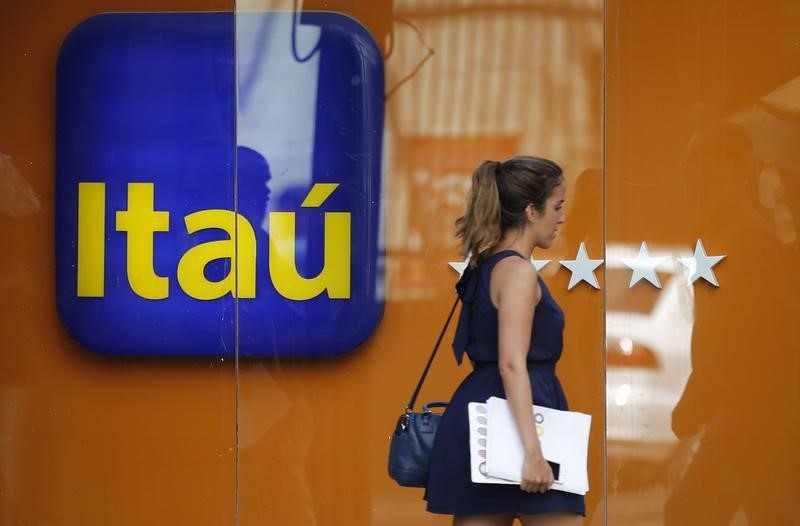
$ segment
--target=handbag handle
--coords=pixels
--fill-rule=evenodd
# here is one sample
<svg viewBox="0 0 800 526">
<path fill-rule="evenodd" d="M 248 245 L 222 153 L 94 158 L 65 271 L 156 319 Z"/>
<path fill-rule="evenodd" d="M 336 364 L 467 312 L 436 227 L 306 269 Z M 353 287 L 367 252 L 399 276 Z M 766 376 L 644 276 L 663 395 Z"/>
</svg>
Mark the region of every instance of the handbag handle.
<svg viewBox="0 0 800 526">
<path fill-rule="evenodd" d="M 450 402 L 435 401 L 437 402 L 429 402 L 423 405 L 423 414 L 431 413 L 433 409 L 440 408 L 444 408 L 448 406 Z"/>
<path fill-rule="evenodd" d="M 457 295 L 446 321 L 436 342 L 429 358 L 416 387 L 412 395 L 406 408 L 406 412 L 407 414 L 412 412 L 417 398 L 422 386 L 429 371 L 430 367 L 452 318 L 459 301 L 460 297 Z"/>
</svg>

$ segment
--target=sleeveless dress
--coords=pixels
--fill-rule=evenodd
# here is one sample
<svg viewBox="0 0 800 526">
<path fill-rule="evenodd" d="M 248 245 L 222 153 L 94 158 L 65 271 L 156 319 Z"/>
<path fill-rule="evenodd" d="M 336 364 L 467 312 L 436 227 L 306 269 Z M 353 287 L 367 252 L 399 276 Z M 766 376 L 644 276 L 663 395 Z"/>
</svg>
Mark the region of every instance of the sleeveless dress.
<svg viewBox="0 0 800 526">
<path fill-rule="evenodd" d="M 498 312 L 491 302 L 489 284 L 492 268 L 505 257 L 524 257 L 515 251 L 505 250 L 482 260 L 476 268 L 465 272 L 457 287 L 463 303 L 453 346 L 459 364 L 465 350 L 475 367 L 456 390 L 441 420 L 433 446 L 425 495 L 428 512 L 456 515 L 513 514 L 537 514 L 566 511 L 585 515 L 584 496 L 553 490 L 543 494 L 523 492 L 516 484 L 484 484 L 471 482 L 469 459 L 469 434 L 467 416 L 467 404 L 474 401 L 485 402 L 491 395 L 506 398 L 498 366 Z M 541 299 L 535 310 L 531 341 L 527 362 L 534 402 L 538 405 L 564 410 L 568 409 L 566 398 L 554 370 L 562 351 L 564 315 L 540 277 Z"/>
</svg>

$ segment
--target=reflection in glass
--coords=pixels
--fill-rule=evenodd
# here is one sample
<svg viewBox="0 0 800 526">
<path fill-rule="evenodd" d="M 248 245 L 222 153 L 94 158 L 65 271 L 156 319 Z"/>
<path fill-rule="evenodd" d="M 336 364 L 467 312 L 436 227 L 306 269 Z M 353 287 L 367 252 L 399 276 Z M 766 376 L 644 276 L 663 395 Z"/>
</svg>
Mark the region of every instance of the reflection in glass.
<svg viewBox="0 0 800 526">
<path fill-rule="evenodd" d="M 255 295 L 241 297 L 237 304 L 237 351 L 245 356 L 298 357 L 337 356 L 356 349 L 376 328 L 382 312 L 382 275 L 379 246 L 383 110 L 383 71 L 378 48 L 365 28 L 353 19 L 339 13 L 259 12 L 236 13 L 237 74 L 237 142 L 241 150 L 237 167 L 237 210 L 254 222 L 259 242 L 256 256 Z"/>
<path fill-rule="evenodd" d="M 692 341 L 692 372 L 671 417 L 672 429 L 683 442 L 697 441 L 697 449 L 666 501 L 664 511 L 665 525 L 687 524 L 687 520 L 703 520 L 705 524 L 726 524 L 739 512 L 752 524 L 789 524 L 793 519 L 787 501 L 797 495 L 797 465 L 778 452 L 794 452 L 800 433 L 798 413 L 797 357 L 785 355 L 785 341 L 797 341 L 797 325 L 794 313 L 798 294 L 798 280 L 791 277 L 799 255 L 787 228 L 779 229 L 774 217 L 775 199 L 763 199 L 767 190 L 783 190 L 774 163 L 764 163 L 752 130 L 733 119 L 705 121 L 693 134 L 687 147 L 685 167 L 687 186 L 693 203 L 715 201 L 714 210 L 706 210 L 698 221 L 703 231 L 714 233 L 717 245 L 725 247 L 729 261 L 725 264 L 751 278 L 733 282 L 716 290 L 702 283 L 697 283 L 696 325 Z M 724 186 L 709 179 L 708 174 L 725 174 Z"/>
<path fill-rule="evenodd" d="M 266 370 L 281 386 L 262 390 L 249 384 L 262 380 L 261 369 L 244 367 L 239 374 L 244 393 L 260 395 L 246 401 L 247 413 L 240 416 L 240 428 L 250 437 L 259 436 L 256 407 L 271 399 L 307 402 L 309 429 L 303 428 L 299 416 L 292 421 L 282 419 L 243 452 L 241 466 L 242 516 L 279 520 L 300 516 L 290 501 L 301 501 L 315 522 L 383 525 L 436 524 L 437 519 L 426 514 L 419 493 L 398 490 L 385 475 L 385 415 L 403 403 L 422 337 L 435 328 L 451 299 L 455 275 L 446 265 L 456 254 L 453 225 L 462 210 L 472 170 L 482 159 L 502 159 L 521 152 L 558 158 L 567 168 L 570 192 L 579 192 L 571 182 L 590 168 L 592 177 L 583 178 L 593 190 L 602 188 L 601 164 L 602 0 L 583 0 L 567 3 L 533 0 L 421 2 L 417 0 L 332 1 L 246 0 L 237 3 L 237 16 L 244 22 L 245 9 L 302 9 L 303 16 L 318 9 L 346 12 L 367 27 L 384 51 L 386 116 L 384 172 L 386 271 L 386 311 L 379 330 L 356 353 L 315 366 L 282 360 L 279 367 L 268 363 Z M 265 39 L 263 29 L 242 27 L 239 52 L 241 85 L 240 143 L 262 153 L 271 170 L 269 211 L 278 211 L 299 199 L 279 180 L 285 177 L 282 163 L 299 174 L 303 166 L 283 162 L 267 148 L 268 136 L 286 152 L 291 152 L 288 136 L 299 140 L 307 115 L 301 111 L 296 122 L 287 121 L 280 108 L 265 109 L 258 99 L 259 74 L 246 54 L 265 49 L 290 57 L 289 28 L 276 29 L 284 38 Z M 575 404 L 602 419 L 601 294 L 594 294 L 591 302 L 569 312 L 579 312 L 571 331 L 576 359 L 563 369 L 579 376 L 570 395 Z M 601 253 L 601 192 L 583 192 L 583 199 L 596 203 L 576 206 L 575 226 L 550 256 L 575 252 L 581 240 L 592 236 L 591 254 Z M 303 488 L 281 483 L 281 475 L 264 470 L 267 443 L 286 444 L 297 431 L 308 432 L 308 449 L 279 464 L 279 469 Z M 593 435 L 593 503 L 595 516 L 602 516 L 602 434 Z M 463 373 L 442 359 L 426 390 L 450 394 Z M 277 94 L 287 90 L 313 98 L 296 71 L 277 84 L 264 87 Z M 297 55 L 304 59 L 315 47 L 317 37 L 302 21 L 297 34 Z M 277 119 L 281 125 L 259 137 L 259 128 Z M 291 67 L 314 69 L 315 54 L 307 61 Z M 555 279 L 558 265 L 552 264 L 542 271 Z M 344 408 L 358 407 L 356 420 Z"/>
<path fill-rule="evenodd" d="M 800 51 L 795 44 L 800 17 L 796 2 L 776 0 L 761 5 L 744 0 L 705 2 L 701 4 L 607 0 L 606 192 L 608 244 L 629 245 L 676 246 L 688 256 L 699 238 L 709 255 L 727 255 L 713 267 L 719 288 L 700 278 L 687 287 L 683 276 L 673 275 L 663 289 L 676 282 L 687 291 L 688 318 L 663 321 L 659 341 L 644 344 L 660 358 L 649 367 L 619 366 L 626 354 L 615 349 L 630 328 L 637 327 L 642 313 L 629 296 L 630 307 L 608 310 L 609 524 L 730 525 L 794 524 L 798 521 L 792 504 L 799 492 L 800 403 L 797 309 L 800 286 L 796 270 L 798 262 L 797 228 L 800 174 L 797 149 L 799 132 L 797 80 Z M 616 276 L 608 269 L 608 305 L 614 305 L 613 291 L 627 286 L 627 276 Z M 658 347 L 681 334 L 681 356 L 665 358 Z M 649 449 L 656 435 L 672 448 L 666 457 Z M 678 366 L 661 385 L 661 398 L 655 383 L 663 368 Z M 615 447 L 618 437 L 628 435 L 627 451 Z M 625 413 L 628 407 L 640 407 L 644 411 Z"/>
<path fill-rule="evenodd" d="M 655 269 L 662 287 L 657 288 L 644 279 L 630 286 L 632 270 L 621 260 L 636 257 L 640 248 L 638 244 L 609 244 L 606 250 L 606 294 L 607 446 L 610 466 L 623 460 L 645 466 L 655 476 L 662 473 L 678 447 L 678 442 L 669 426 L 670 415 L 690 370 L 689 348 L 693 324 L 693 292 L 677 259 L 691 253 L 687 248 L 661 246 L 649 243 L 649 256 L 663 260 Z"/>
<path fill-rule="evenodd" d="M 595 91 L 601 65 L 602 36 L 599 25 L 602 2 L 591 0 L 556 5 L 542 2 L 468 2 L 431 3 L 402 0 L 394 1 L 396 20 L 410 20 L 411 24 L 395 24 L 393 53 L 387 64 L 387 85 L 392 85 L 413 70 L 417 73 L 394 93 L 388 104 L 391 117 L 387 122 L 396 153 L 391 171 L 393 196 L 389 211 L 389 249 L 408 256 L 390 270 L 390 290 L 403 296 L 432 297 L 437 287 L 425 271 L 426 262 L 454 260 L 453 224 L 462 211 L 473 167 L 483 159 L 504 159 L 521 152 L 543 155 L 560 160 L 567 168 L 567 177 L 573 182 L 585 168 L 601 165 L 596 135 L 599 125 L 599 93 Z M 435 50 L 434 57 L 416 69 L 429 47 Z M 577 241 L 565 251 L 574 254 L 578 246 Z"/>
</svg>

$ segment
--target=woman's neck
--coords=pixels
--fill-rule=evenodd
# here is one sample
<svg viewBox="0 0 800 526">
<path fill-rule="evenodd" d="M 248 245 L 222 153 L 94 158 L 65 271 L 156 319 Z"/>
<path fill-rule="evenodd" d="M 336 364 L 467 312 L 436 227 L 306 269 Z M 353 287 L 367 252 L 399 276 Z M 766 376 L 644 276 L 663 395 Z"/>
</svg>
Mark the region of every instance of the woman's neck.
<svg viewBox="0 0 800 526">
<path fill-rule="evenodd" d="M 530 257 L 534 248 L 534 243 L 532 239 L 521 230 L 513 230 L 507 232 L 500 240 L 492 251 L 492 253 L 497 253 L 506 250 L 513 250 L 525 257 Z"/>
</svg>

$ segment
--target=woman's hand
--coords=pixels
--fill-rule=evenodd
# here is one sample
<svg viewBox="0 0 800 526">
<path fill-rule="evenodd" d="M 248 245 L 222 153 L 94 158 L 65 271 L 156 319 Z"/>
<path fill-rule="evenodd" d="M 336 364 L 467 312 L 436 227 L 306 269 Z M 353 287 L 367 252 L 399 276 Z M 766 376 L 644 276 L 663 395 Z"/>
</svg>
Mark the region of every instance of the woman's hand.
<svg viewBox="0 0 800 526">
<path fill-rule="evenodd" d="M 545 493 L 554 484 L 554 478 L 552 470 L 550 466 L 540 453 L 526 455 L 522 469 L 522 480 L 520 486 L 521 490 L 531 493 Z"/>
</svg>

